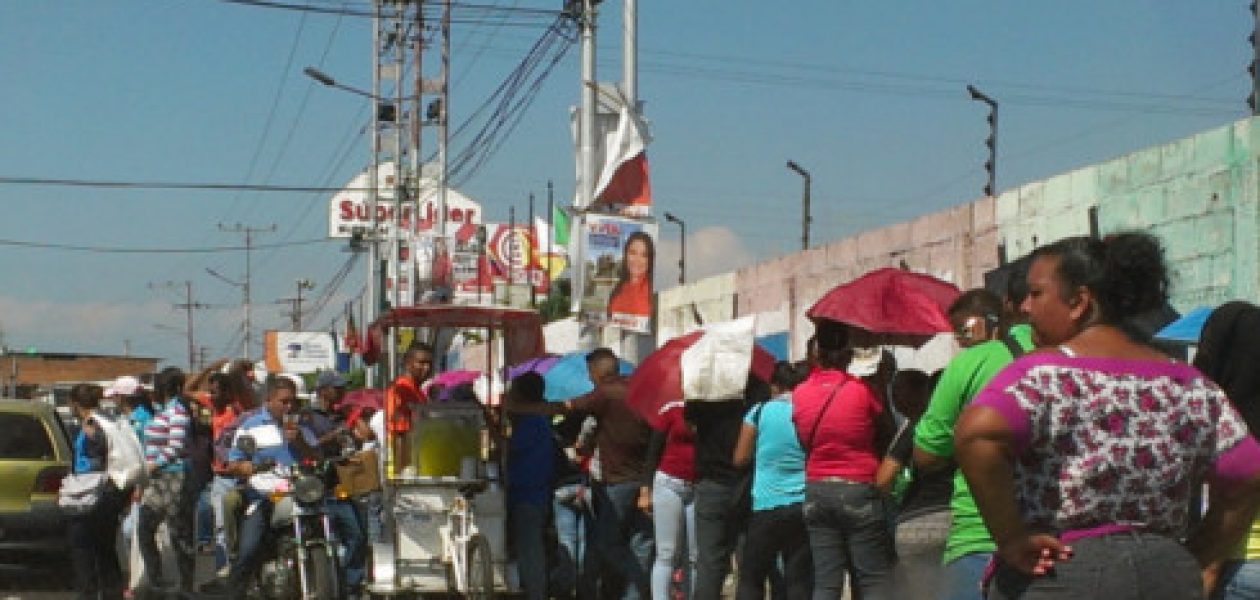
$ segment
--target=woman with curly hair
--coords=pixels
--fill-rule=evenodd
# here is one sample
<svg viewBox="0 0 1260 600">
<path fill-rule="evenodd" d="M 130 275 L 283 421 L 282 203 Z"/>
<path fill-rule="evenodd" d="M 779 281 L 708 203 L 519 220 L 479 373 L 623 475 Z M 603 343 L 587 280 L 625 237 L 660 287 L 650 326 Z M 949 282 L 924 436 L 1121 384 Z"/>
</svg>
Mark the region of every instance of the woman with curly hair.
<svg viewBox="0 0 1260 600">
<path fill-rule="evenodd" d="M 964 412 L 955 431 L 957 458 L 997 547 L 988 598 L 1159 599 L 1203 598 L 1205 583 L 1200 569 L 1225 557 L 1249 524 L 1260 493 L 1260 447 L 1222 391 L 1194 367 L 1174 361 L 1124 331 L 1124 319 L 1165 303 L 1169 281 L 1159 241 L 1145 233 L 1122 233 L 1100 240 L 1077 236 L 1035 250 L 1028 275 L 1029 293 L 1024 303 L 1040 350 L 1023 356 L 1001 371 Z M 1205 480 L 1221 490 L 1199 529 L 1183 544 L 1191 497 Z"/>
</svg>

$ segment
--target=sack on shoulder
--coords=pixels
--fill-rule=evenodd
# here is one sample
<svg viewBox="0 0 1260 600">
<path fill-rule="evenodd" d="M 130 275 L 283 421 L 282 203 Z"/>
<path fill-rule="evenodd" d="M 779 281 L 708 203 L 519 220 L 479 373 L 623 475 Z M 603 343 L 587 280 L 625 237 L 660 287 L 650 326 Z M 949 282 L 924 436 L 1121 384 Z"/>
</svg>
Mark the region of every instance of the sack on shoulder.
<svg viewBox="0 0 1260 600">
<path fill-rule="evenodd" d="M 123 490 L 143 482 L 146 476 L 142 447 L 133 429 L 122 419 L 116 419 L 98 413 L 93 415 L 93 419 L 105 434 L 108 444 L 106 472 L 116 486 Z"/>
<path fill-rule="evenodd" d="M 108 475 L 104 472 L 89 472 L 91 473 L 73 474 L 67 475 L 62 480 L 58 495 L 58 505 L 62 512 L 68 515 L 75 516 L 86 514 L 92 510 L 100 500 L 109 482 Z"/>
</svg>

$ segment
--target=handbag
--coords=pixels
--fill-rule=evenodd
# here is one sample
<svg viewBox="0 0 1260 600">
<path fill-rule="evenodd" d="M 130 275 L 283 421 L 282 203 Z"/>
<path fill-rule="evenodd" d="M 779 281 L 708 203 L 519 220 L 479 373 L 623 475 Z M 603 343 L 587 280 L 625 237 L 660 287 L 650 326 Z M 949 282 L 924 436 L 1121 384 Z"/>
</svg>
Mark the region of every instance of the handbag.
<svg viewBox="0 0 1260 600">
<path fill-rule="evenodd" d="M 62 512 L 71 516 L 80 516 L 88 513 L 99 503 L 105 490 L 105 486 L 109 481 L 106 472 L 93 472 L 67 475 L 62 480 L 58 495 L 58 505 Z"/>
</svg>

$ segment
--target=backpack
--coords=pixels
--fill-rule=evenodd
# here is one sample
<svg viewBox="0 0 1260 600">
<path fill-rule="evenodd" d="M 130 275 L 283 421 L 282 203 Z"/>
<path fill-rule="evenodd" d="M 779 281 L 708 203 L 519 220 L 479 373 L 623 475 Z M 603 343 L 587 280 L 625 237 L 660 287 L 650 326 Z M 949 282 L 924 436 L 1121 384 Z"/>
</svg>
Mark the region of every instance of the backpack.
<svg viewBox="0 0 1260 600">
<path fill-rule="evenodd" d="M 128 422 L 123 419 L 110 417 L 98 412 L 93 415 L 93 420 L 106 436 L 108 447 L 106 463 L 106 472 L 115 485 L 121 490 L 143 483 L 147 477 L 143 455 L 143 449 L 138 438 Z"/>
</svg>

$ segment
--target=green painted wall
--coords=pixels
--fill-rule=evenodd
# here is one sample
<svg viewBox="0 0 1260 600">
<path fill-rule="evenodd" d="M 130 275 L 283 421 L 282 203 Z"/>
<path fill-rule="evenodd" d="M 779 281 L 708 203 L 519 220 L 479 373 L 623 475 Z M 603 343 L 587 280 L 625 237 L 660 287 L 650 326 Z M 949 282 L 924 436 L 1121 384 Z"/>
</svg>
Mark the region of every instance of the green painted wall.
<svg viewBox="0 0 1260 600">
<path fill-rule="evenodd" d="M 1103 234 L 1123 230 L 1143 230 L 1152 232 L 1163 240 L 1172 273 L 1172 302 L 1181 312 L 1200 304 L 1217 304 L 1230 299 L 1260 300 L 1260 212 L 1258 208 L 1257 154 L 1260 119 L 1249 118 L 1231 124 L 1008 191 L 997 199 L 996 215 L 1001 239 L 1007 246 L 1008 256 L 1019 256 L 1044 243 L 1069 236 L 1090 233 L 1089 211 L 1096 206 L 1098 230 Z"/>
</svg>

